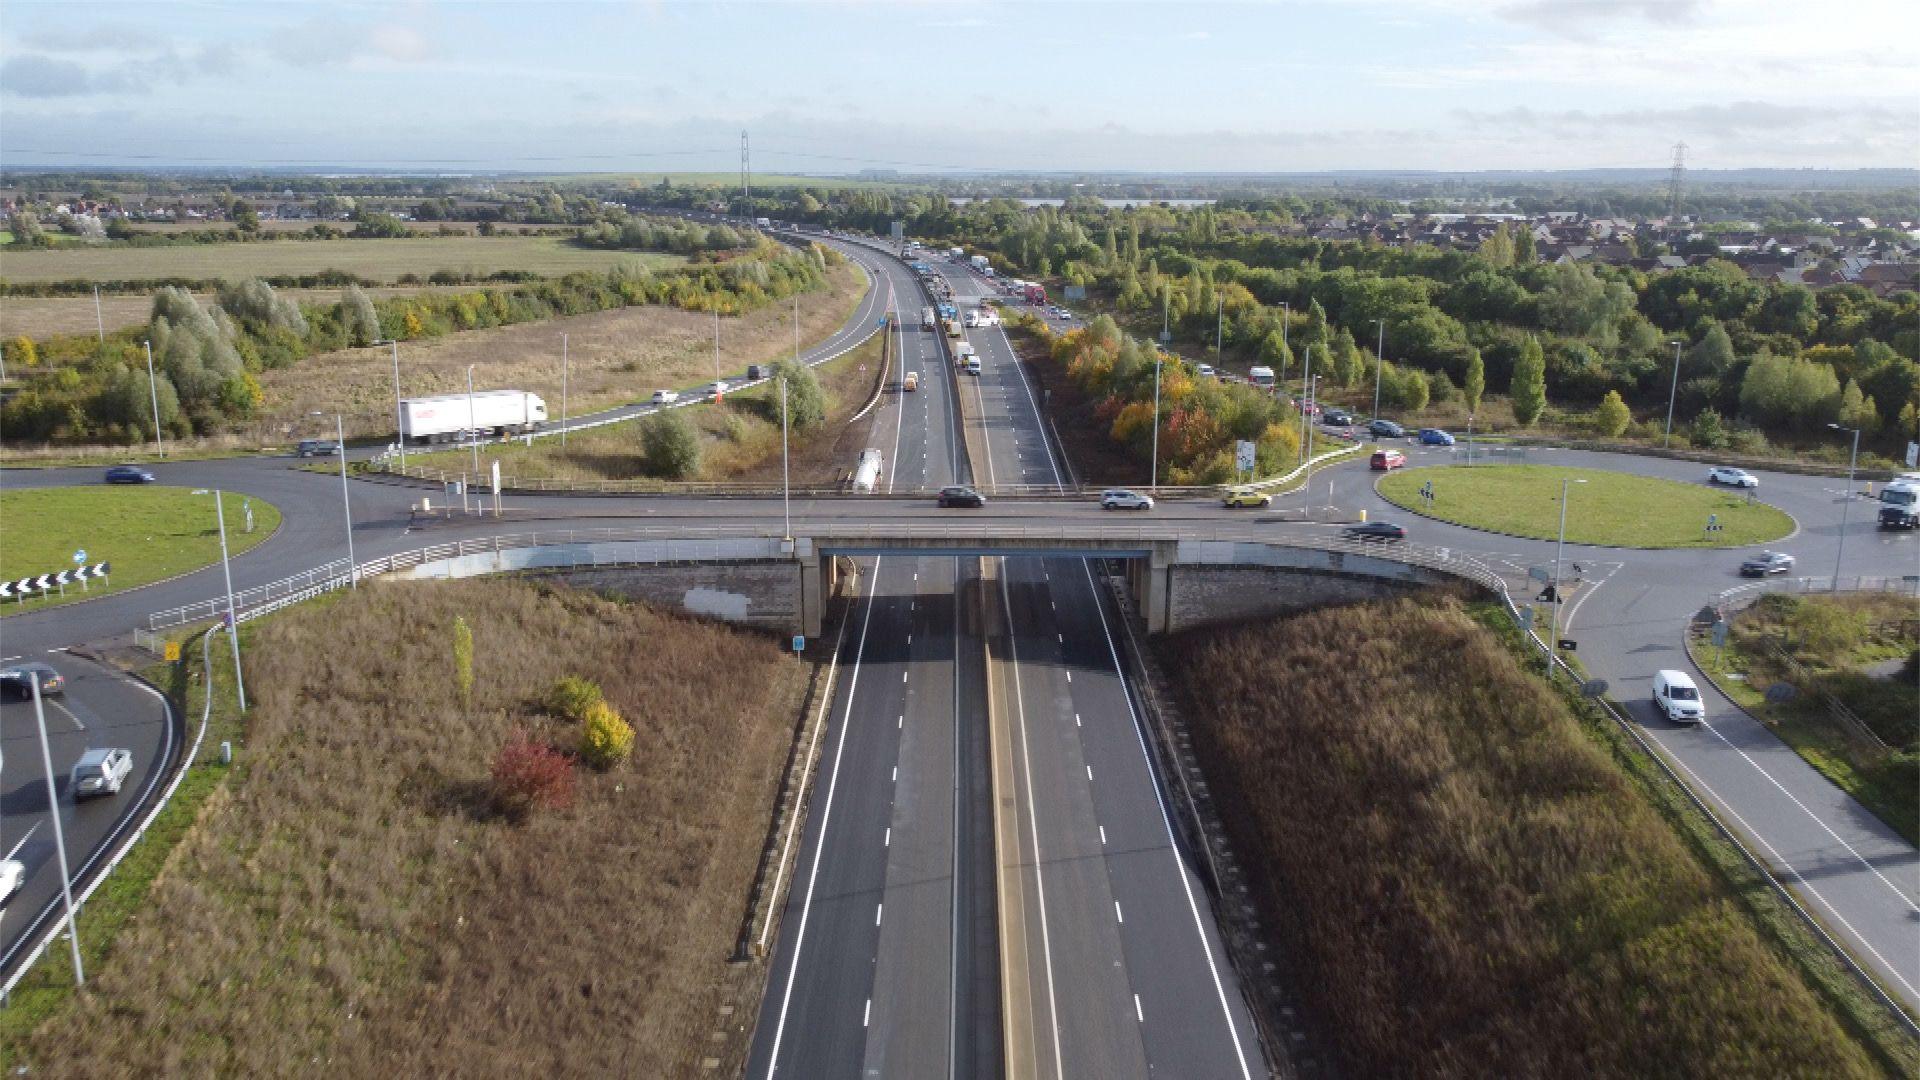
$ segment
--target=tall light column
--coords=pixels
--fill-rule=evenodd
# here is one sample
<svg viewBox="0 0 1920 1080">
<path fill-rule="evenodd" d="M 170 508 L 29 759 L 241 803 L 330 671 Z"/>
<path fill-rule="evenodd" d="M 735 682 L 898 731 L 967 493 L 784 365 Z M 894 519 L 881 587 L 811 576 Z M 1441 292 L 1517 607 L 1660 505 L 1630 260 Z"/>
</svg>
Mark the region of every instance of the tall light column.
<svg viewBox="0 0 1920 1080">
<path fill-rule="evenodd" d="M 1150 489 L 1157 492 L 1157 479 L 1158 457 L 1157 450 L 1160 422 L 1161 384 L 1162 360 L 1155 358 L 1155 389 L 1153 418 L 1151 459 L 1152 465 Z"/>
<path fill-rule="evenodd" d="M 58 802 L 56 784 L 52 767 L 40 685 L 40 675 L 36 672 L 29 672 L 49 801 L 49 815 L 52 821 L 57 857 L 57 863 L 60 875 L 76 986 L 84 987 L 84 973 L 78 938 L 70 875 Z"/>
<path fill-rule="evenodd" d="M 1850 505 L 1853 498 L 1858 449 L 1861 430 L 1857 428 L 1850 428 L 1837 423 L 1829 423 L 1828 427 L 1833 430 L 1852 432 L 1852 446 L 1846 490 L 1842 502 L 1842 516 L 1837 540 L 1835 570 L 1831 590 L 1837 592 L 1840 578 L 1841 562 L 1844 551 L 1844 543 Z"/>
<path fill-rule="evenodd" d="M 1380 394 L 1384 360 L 1384 319 L 1375 319 L 1374 322 L 1378 325 L 1379 331 L 1376 352 L 1376 382 L 1373 405 L 1373 414 L 1372 419 L 1380 419 Z"/>
<path fill-rule="evenodd" d="M 561 447 L 564 454 L 567 440 L 568 394 L 568 386 L 570 367 L 568 348 L 568 334 L 563 332 L 561 336 L 563 349 L 563 385 L 561 419 Z"/>
<path fill-rule="evenodd" d="M 144 343 L 146 359 L 149 375 L 149 386 L 152 409 L 156 450 L 160 456 L 165 457 L 164 445 L 161 438 L 160 419 L 157 401 L 157 383 L 154 370 L 150 339 Z"/>
<path fill-rule="evenodd" d="M 1558 626 L 1557 616 L 1562 601 L 1561 588 L 1561 570 L 1565 539 L 1567 507 L 1569 486 L 1573 483 L 1587 483 L 1584 479 L 1563 477 L 1560 513 L 1559 533 L 1554 566 L 1552 590 L 1553 595 L 1550 607 L 1550 632 L 1547 644 L 1547 673 L 1550 680 L 1554 673 L 1553 660 L 1557 654 L 1558 644 L 1557 632 Z"/>
<path fill-rule="evenodd" d="M 1682 341 L 1674 340 L 1669 343 L 1674 347 L 1674 357 L 1672 379 L 1670 389 L 1669 409 L 1667 414 L 1665 434 L 1663 448 L 1670 447 L 1675 404 L 1677 397 L 1677 383 L 1678 369 L 1681 357 L 1681 351 Z"/>
</svg>

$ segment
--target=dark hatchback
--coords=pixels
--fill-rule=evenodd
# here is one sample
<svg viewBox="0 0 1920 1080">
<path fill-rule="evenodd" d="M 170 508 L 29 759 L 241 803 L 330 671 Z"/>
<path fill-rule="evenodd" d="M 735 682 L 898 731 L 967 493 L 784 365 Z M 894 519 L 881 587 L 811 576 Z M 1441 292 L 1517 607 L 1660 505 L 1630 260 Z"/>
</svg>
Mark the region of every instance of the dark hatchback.
<svg viewBox="0 0 1920 1080">
<path fill-rule="evenodd" d="M 1407 535 L 1405 528 L 1395 523 L 1375 521 L 1354 525 L 1344 530 L 1344 535 L 1350 538 L 1365 540 L 1404 540 Z"/>
<path fill-rule="evenodd" d="M 32 678 L 38 675 L 42 697 L 63 693 L 65 684 L 63 676 L 47 663 L 30 662 L 12 666 L 0 671 L 0 697 L 28 700 L 32 697 Z"/>
<path fill-rule="evenodd" d="M 1740 572 L 1743 576 L 1756 577 L 1787 573 L 1795 566 L 1795 558 L 1789 554 L 1774 552 L 1763 552 L 1743 561 L 1740 567 Z"/>
<path fill-rule="evenodd" d="M 937 505 L 943 508 L 953 507 L 964 508 L 982 508 L 986 503 L 984 496 L 972 488 L 963 486 L 954 486 L 941 489 L 937 497 Z"/>
<path fill-rule="evenodd" d="M 153 474 L 139 467 L 131 465 L 120 465 L 109 468 L 105 473 L 104 481 L 109 484 L 142 484 L 155 482 L 155 478 Z"/>
</svg>

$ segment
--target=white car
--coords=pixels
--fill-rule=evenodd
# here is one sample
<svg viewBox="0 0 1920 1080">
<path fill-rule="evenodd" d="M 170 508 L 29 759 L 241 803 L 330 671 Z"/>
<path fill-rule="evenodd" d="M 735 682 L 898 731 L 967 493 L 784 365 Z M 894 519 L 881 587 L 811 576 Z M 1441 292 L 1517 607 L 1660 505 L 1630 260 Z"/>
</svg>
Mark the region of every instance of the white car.
<svg viewBox="0 0 1920 1080">
<path fill-rule="evenodd" d="M 1707 477 L 1708 482 L 1743 488 L 1758 488 L 1758 478 L 1743 469 L 1721 466 L 1710 468 Z"/>
<path fill-rule="evenodd" d="M 724 380 L 718 380 L 711 384 L 710 391 L 713 396 L 717 398 L 723 396 L 730 388 L 728 383 Z"/>
<path fill-rule="evenodd" d="M 652 398 L 652 403 L 658 405 L 676 403 L 680 397 L 675 390 L 663 389 L 655 392 Z"/>
<path fill-rule="evenodd" d="M 1102 493 L 1101 504 L 1103 509 L 1111 510 L 1122 509 L 1151 510 L 1155 502 L 1150 496 L 1127 489 L 1110 489 Z"/>
<path fill-rule="evenodd" d="M 1197 368 L 1197 373 L 1200 377 L 1207 378 L 1215 378 L 1216 372 L 1212 365 L 1202 363 Z"/>
<path fill-rule="evenodd" d="M 0 860 L 0 910 L 4 909 L 7 903 L 23 884 L 25 876 L 25 868 L 23 863 L 14 859 Z"/>
</svg>

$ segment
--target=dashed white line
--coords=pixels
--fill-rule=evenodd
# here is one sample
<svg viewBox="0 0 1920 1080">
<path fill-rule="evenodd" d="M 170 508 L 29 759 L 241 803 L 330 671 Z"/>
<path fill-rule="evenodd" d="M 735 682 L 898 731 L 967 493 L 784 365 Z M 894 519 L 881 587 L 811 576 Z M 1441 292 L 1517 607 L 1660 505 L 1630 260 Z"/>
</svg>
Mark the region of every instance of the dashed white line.
<svg viewBox="0 0 1920 1080">
<path fill-rule="evenodd" d="M 870 1027 L 871 1005 L 871 998 L 867 998 L 863 1012 L 863 1028 Z"/>
<path fill-rule="evenodd" d="M 1124 918 L 1119 901 L 1115 900 L 1114 905 L 1117 922 L 1124 923 Z"/>
<path fill-rule="evenodd" d="M 890 847 L 890 841 L 891 831 L 890 826 L 885 829 L 885 834 L 883 838 L 883 847 Z"/>
<path fill-rule="evenodd" d="M 1082 727 L 1082 722 L 1081 715 L 1076 712 L 1074 716 L 1076 727 Z"/>
<path fill-rule="evenodd" d="M 882 922 L 882 917 L 884 908 L 884 904 L 882 903 L 877 905 L 876 909 L 875 926 L 880 926 Z"/>
<path fill-rule="evenodd" d="M 1087 778 L 1090 782 L 1093 780 L 1093 771 L 1090 765 L 1085 766 Z"/>
<path fill-rule="evenodd" d="M 897 783 L 897 774 L 898 770 L 896 765 L 891 772 L 890 782 L 893 782 Z"/>
<path fill-rule="evenodd" d="M 1102 845 L 1105 846 L 1107 843 L 1107 838 L 1103 825 L 1098 827 Z"/>
<path fill-rule="evenodd" d="M 1137 1023 L 1144 1024 L 1144 1019 L 1140 999 L 1137 993 L 1133 995 L 1136 1012 L 1136 1017 Z"/>
</svg>

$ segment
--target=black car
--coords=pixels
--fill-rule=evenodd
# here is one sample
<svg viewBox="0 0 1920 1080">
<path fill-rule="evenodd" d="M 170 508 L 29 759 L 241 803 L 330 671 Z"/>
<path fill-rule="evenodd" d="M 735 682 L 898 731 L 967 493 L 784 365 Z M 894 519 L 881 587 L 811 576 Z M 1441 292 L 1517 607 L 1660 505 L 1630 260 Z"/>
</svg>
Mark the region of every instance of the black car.
<svg viewBox="0 0 1920 1080">
<path fill-rule="evenodd" d="M 139 467 L 130 465 L 118 465 L 110 468 L 106 471 L 104 481 L 110 484 L 142 484 L 155 482 L 155 478 L 153 474 Z"/>
<path fill-rule="evenodd" d="M 1763 552 L 1743 561 L 1740 567 L 1740 572 L 1743 576 L 1760 577 L 1788 572 L 1795 566 L 1795 558 L 1789 554 L 1774 552 Z"/>
<path fill-rule="evenodd" d="M 1367 425 L 1367 429 L 1370 434 L 1381 437 L 1397 438 L 1405 436 L 1405 429 L 1400 425 L 1392 421 L 1381 419 L 1374 419 Z"/>
<path fill-rule="evenodd" d="M 1406 530 L 1398 524 L 1381 521 L 1372 521 L 1351 526 L 1344 530 L 1344 534 L 1350 538 L 1364 540 L 1404 540 L 1407 535 Z"/>
<path fill-rule="evenodd" d="M 972 488 L 964 486 L 945 487 L 938 493 L 937 502 L 939 507 L 981 508 L 986 504 L 985 497 Z"/>
<path fill-rule="evenodd" d="M 1326 411 L 1322 419 L 1325 424 L 1330 426 L 1345 427 L 1352 426 L 1355 422 L 1354 416 L 1346 411 L 1338 409 L 1331 409 Z"/>
<path fill-rule="evenodd" d="M 64 693 L 64 677 L 49 664 L 38 662 L 27 662 L 0 670 L 0 697 L 16 698 L 20 700 L 30 700 L 32 696 L 32 678 L 38 675 L 42 697 Z"/>
</svg>

